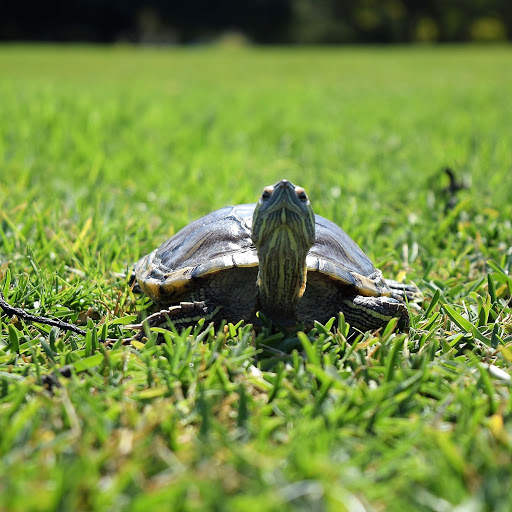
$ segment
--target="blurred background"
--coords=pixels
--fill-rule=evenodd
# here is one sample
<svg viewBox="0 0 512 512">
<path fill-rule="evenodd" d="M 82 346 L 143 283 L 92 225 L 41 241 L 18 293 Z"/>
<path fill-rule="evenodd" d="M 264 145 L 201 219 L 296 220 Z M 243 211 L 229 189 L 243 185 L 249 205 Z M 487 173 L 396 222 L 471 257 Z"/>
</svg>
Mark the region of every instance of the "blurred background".
<svg viewBox="0 0 512 512">
<path fill-rule="evenodd" d="M 0 41 L 33 41 L 113 43 L 118 42 L 171 45 L 176 44 L 194 44 L 218 42 L 229 44 L 307 44 L 505 41 L 512 39 L 512 2 L 508 0 L 246 0 L 222 0 L 213 2 L 209 0 L 174 1 L 170 0 L 76 0 L 69 2 L 4 1 L 0 18 Z"/>
</svg>

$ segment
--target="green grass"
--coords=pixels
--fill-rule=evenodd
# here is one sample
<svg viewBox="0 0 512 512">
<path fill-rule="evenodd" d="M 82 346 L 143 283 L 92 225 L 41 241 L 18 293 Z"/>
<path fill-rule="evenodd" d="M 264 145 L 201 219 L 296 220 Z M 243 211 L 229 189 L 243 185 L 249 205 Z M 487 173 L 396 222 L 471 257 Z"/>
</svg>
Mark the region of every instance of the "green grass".
<svg viewBox="0 0 512 512">
<path fill-rule="evenodd" d="M 0 510 L 12 512 L 35 510 L 155 510 L 510 511 L 512 479 L 512 277 L 512 163 L 512 50 L 508 47 L 297 49 L 159 49 L 1 46 L 0 57 L 0 285 L 11 304 L 87 326 L 87 338 L 2 317 L 0 337 Z M 122 338 L 121 324 L 131 322 L 149 306 L 117 275 L 193 219 L 226 204 L 255 201 L 264 186 L 285 177 L 307 188 L 316 212 L 340 224 L 388 276 L 416 281 L 426 297 L 409 335 L 387 333 L 346 340 L 346 327 L 335 318 L 332 331 L 321 326 L 307 335 L 287 340 L 252 335 L 250 326 L 229 326 L 219 334 L 202 325 L 182 333 L 169 332 L 165 344 L 102 347 L 101 338 Z M 447 209 L 445 166 L 468 184 L 453 209 Z M 51 393 L 43 387 L 41 377 L 69 363 L 76 371 Z M 283 347 L 297 347 L 283 355 L 264 346 Z"/>
</svg>

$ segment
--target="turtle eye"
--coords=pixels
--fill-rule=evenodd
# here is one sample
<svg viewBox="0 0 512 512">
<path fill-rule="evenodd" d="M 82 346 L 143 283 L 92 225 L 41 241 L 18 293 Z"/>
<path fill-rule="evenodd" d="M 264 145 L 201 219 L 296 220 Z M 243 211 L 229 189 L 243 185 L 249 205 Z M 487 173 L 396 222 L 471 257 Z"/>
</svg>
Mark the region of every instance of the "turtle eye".
<svg viewBox="0 0 512 512">
<path fill-rule="evenodd" d="M 308 199 L 307 195 L 304 189 L 298 187 L 296 191 L 298 199 L 303 202 L 307 201 Z"/>
<path fill-rule="evenodd" d="M 261 198 L 263 200 L 268 200 L 270 198 L 271 194 L 271 190 L 269 188 L 265 188 L 262 193 Z"/>
</svg>

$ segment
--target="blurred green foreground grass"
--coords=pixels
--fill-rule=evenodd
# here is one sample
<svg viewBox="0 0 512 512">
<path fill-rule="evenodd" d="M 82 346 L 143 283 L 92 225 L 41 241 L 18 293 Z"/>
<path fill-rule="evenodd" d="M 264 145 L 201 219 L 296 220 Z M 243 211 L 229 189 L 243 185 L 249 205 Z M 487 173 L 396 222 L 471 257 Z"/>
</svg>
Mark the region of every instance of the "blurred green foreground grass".
<svg viewBox="0 0 512 512">
<path fill-rule="evenodd" d="M 0 285 L 11 304 L 86 326 L 86 338 L 2 317 L 0 337 L 0 510 L 158 510 L 509 511 L 512 507 L 512 308 L 512 202 L 512 49 L 505 47 L 298 49 L 162 49 L 1 46 L 0 63 Z M 285 343 L 299 348 L 283 354 L 281 340 L 261 334 L 255 341 L 249 326 L 229 326 L 218 334 L 206 325 L 181 333 L 169 332 L 166 344 L 103 347 L 101 338 L 123 338 L 122 324 L 132 322 L 149 304 L 116 275 L 193 219 L 227 204 L 255 201 L 263 187 L 285 177 L 305 187 L 316 211 L 344 227 L 389 278 L 404 278 L 418 283 L 426 298 L 408 336 L 389 332 L 347 340 L 339 322 Z M 42 376 L 70 363 L 74 373 L 51 392 L 44 388 Z M 451 198 L 443 168 L 450 167 L 464 187 Z"/>
</svg>

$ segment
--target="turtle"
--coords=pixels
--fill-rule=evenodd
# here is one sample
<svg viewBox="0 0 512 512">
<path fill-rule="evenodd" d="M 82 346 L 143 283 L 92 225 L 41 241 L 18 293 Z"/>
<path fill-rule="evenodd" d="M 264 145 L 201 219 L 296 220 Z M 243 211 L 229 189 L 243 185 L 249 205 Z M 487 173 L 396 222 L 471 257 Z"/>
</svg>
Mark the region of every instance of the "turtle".
<svg viewBox="0 0 512 512">
<path fill-rule="evenodd" d="M 134 266 L 135 277 L 141 289 L 157 305 L 157 311 L 146 319 L 150 326 L 166 325 L 170 319 L 176 327 L 186 327 L 197 324 L 200 318 L 219 324 L 223 321 L 236 324 L 240 320 L 260 326 L 263 318 L 279 328 L 290 330 L 297 326 L 310 330 L 316 321 L 323 324 L 342 313 L 352 328 L 361 331 L 383 329 L 392 318 L 397 318 L 399 330 L 407 331 L 409 327 L 409 313 L 406 301 L 416 301 L 419 291 L 415 286 L 385 279 L 359 246 L 338 225 L 314 213 L 308 196 L 303 188 L 283 179 L 274 185 L 265 187 L 257 203 L 224 207 L 190 223 L 155 250 L 138 261 Z"/>
</svg>

